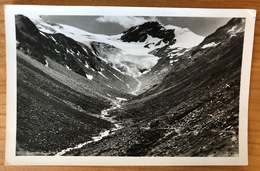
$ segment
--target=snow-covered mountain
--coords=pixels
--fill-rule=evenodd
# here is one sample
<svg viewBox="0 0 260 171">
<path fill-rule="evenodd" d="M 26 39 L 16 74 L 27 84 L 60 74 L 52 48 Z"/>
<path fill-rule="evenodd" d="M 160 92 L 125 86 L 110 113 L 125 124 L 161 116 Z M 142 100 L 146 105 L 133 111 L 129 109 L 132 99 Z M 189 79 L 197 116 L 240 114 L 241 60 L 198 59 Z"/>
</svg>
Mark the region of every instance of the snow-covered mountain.
<svg viewBox="0 0 260 171">
<path fill-rule="evenodd" d="M 128 75 L 123 73 L 115 67 L 111 66 L 107 61 L 100 57 L 94 47 L 94 43 L 92 46 L 88 46 L 73 39 L 61 33 L 48 33 L 41 31 L 32 23 L 30 19 L 26 17 L 21 15 L 16 16 L 17 49 L 28 55 L 32 56 L 34 59 L 43 64 L 47 67 L 55 70 L 59 72 L 61 71 L 60 68 L 53 64 L 54 62 L 59 64 L 64 67 L 63 72 L 64 69 L 75 73 L 88 79 L 94 87 L 100 87 L 99 92 L 106 96 L 106 95 L 102 90 L 105 86 L 112 91 L 119 90 L 122 92 L 131 92 L 137 83 L 132 77 Z M 108 52 L 110 48 L 108 46 L 107 50 Z M 116 50 L 118 49 L 112 48 Z"/>
<path fill-rule="evenodd" d="M 46 33 L 53 34 L 60 33 L 77 41 L 83 44 L 88 47 L 92 53 L 101 59 L 105 62 L 110 64 L 114 68 L 119 71 L 125 74 L 132 76 L 138 76 L 141 74 L 140 70 L 146 70 L 150 68 L 157 63 L 158 57 L 148 54 L 148 50 L 144 51 L 144 48 L 138 44 L 127 44 L 119 40 L 120 35 L 110 36 L 97 34 L 93 34 L 80 29 L 62 24 L 54 24 L 38 18 L 39 19 L 31 19 L 37 27 L 43 34 Z"/>
<path fill-rule="evenodd" d="M 166 45 L 170 46 L 172 48 L 176 47 L 189 48 L 193 47 L 201 43 L 204 38 L 205 37 L 197 35 L 187 28 L 182 28 L 175 26 L 171 25 L 167 25 L 165 26 L 156 21 L 152 21 L 154 22 L 147 22 L 141 25 L 136 26 L 132 27 L 126 31 L 124 33 L 121 37 L 120 39 L 125 42 L 141 42 L 142 46 L 143 44 L 145 48 L 152 50 L 162 47 Z"/>
<path fill-rule="evenodd" d="M 170 25 L 164 26 L 157 22 L 147 22 L 141 25 L 135 26 L 129 29 L 123 33 L 118 35 L 110 36 L 90 33 L 86 31 L 70 26 L 62 24 L 52 23 L 38 17 L 38 18 L 33 16 L 31 19 L 37 27 L 43 34 L 46 33 L 53 34 L 60 33 L 77 41 L 82 43 L 88 47 L 94 53 L 103 60 L 108 63 L 116 69 L 128 75 L 136 77 L 141 75 L 145 71 L 150 70 L 158 61 L 159 57 L 152 55 L 150 52 L 158 48 L 163 47 L 167 45 L 172 48 L 176 47 L 185 48 L 189 48 L 197 45 L 205 38 L 195 34 L 186 28 L 182 28 Z M 193 41 L 187 41 L 187 38 L 191 39 Z M 138 37 L 138 39 L 134 39 L 133 37 Z"/>
</svg>

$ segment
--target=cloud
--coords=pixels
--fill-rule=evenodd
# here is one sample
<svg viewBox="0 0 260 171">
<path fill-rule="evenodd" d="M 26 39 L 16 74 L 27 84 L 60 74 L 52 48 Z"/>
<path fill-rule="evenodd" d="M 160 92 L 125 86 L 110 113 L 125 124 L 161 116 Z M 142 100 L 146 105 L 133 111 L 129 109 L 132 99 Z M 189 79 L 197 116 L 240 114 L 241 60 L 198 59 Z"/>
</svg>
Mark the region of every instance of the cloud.
<svg viewBox="0 0 260 171">
<path fill-rule="evenodd" d="M 103 17 L 98 17 L 96 20 L 99 22 L 105 23 L 109 22 L 110 23 L 114 23 L 118 24 L 127 29 L 133 26 L 142 24 L 149 21 L 157 21 L 156 17 L 144 17 L 128 16 L 101 16 Z"/>
</svg>

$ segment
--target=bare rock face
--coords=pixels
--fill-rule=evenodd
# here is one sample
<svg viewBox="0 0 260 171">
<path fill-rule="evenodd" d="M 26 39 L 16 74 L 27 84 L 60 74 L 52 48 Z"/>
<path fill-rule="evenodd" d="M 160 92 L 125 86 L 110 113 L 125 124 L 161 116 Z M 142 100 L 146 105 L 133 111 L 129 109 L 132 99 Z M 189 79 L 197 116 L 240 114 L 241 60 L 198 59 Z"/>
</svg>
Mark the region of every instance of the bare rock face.
<svg viewBox="0 0 260 171">
<path fill-rule="evenodd" d="M 136 26 L 132 27 L 126 31 L 124 33 L 121 37 L 121 40 L 125 42 L 144 42 L 148 37 L 149 36 L 162 39 L 162 43 L 163 42 L 169 45 L 170 45 L 174 44 L 176 40 L 173 38 L 175 38 L 174 29 L 167 29 L 157 22 L 155 21 L 153 22 L 147 22 L 141 25 Z"/>
</svg>

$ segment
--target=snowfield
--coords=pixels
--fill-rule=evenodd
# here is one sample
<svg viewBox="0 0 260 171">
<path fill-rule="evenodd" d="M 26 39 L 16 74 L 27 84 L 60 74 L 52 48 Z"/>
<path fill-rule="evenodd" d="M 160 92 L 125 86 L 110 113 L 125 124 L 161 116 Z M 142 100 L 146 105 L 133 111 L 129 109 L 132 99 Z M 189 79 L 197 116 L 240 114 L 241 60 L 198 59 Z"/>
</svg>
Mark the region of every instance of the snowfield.
<svg viewBox="0 0 260 171">
<path fill-rule="evenodd" d="M 93 78 L 93 76 L 91 75 L 86 74 L 86 77 L 90 80 L 94 79 Z"/>
<path fill-rule="evenodd" d="M 194 33 L 187 28 L 181 28 L 176 26 L 170 25 L 165 26 L 166 29 L 175 29 L 175 36 L 176 42 L 175 44 L 170 46 L 170 48 L 180 47 L 185 48 L 191 48 L 195 46 L 196 46 L 203 41 L 205 37 L 201 36 L 198 35 Z M 187 41 L 187 40 L 191 40 L 192 41 Z"/>
<path fill-rule="evenodd" d="M 157 64 L 159 58 L 153 55 L 149 54 L 152 50 L 162 47 L 166 45 L 161 39 L 147 35 L 147 39 L 143 42 L 124 42 L 119 38 L 124 34 L 113 35 L 111 36 L 99 34 L 94 34 L 74 27 L 62 24 L 51 23 L 35 15 L 30 16 L 29 17 L 34 23 L 41 32 L 42 35 L 47 36 L 43 33 L 55 34 L 56 33 L 60 33 L 64 34 L 64 35 L 84 44 L 90 48 L 92 52 L 102 59 L 108 63 L 112 64 L 112 67 L 124 74 L 134 77 L 138 77 L 142 75 L 144 71 L 150 70 L 153 66 Z M 165 26 L 166 29 L 175 29 L 175 35 L 176 43 L 170 46 L 170 48 L 175 48 L 179 47 L 184 48 L 189 48 L 193 47 L 197 45 L 203 41 L 204 37 L 195 34 L 186 28 L 182 28 L 170 25 Z M 93 42 L 98 43 L 103 43 L 108 45 L 112 45 L 117 50 L 109 52 L 106 48 L 103 52 L 103 56 L 95 53 L 96 52 L 91 45 Z M 183 53 L 179 53 L 178 56 L 185 54 Z M 72 53 L 71 51 L 67 49 L 68 53 Z M 85 67 L 89 67 L 87 63 L 86 63 Z M 99 49 L 102 51 L 102 48 Z M 193 41 L 186 41 L 191 40 Z"/>
<path fill-rule="evenodd" d="M 215 47 L 219 44 L 221 43 L 219 42 L 220 43 L 212 42 L 210 43 L 206 44 L 200 48 L 203 49 L 207 49 L 205 48 Z"/>
</svg>

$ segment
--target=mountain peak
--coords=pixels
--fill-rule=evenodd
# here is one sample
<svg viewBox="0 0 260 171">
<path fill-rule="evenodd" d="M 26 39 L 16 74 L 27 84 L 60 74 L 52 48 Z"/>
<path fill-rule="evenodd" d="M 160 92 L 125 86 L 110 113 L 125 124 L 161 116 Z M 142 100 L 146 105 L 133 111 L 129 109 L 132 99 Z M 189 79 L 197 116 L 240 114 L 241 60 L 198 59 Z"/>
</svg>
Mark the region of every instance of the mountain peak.
<svg viewBox="0 0 260 171">
<path fill-rule="evenodd" d="M 15 17 L 16 27 L 23 31 L 28 32 L 30 32 L 34 34 L 38 34 L 39 32 L 39 31 L 32 21 L 27 17 L 23 15 L 16 15 Z"/>
<path fill-rule="evenodd" d="M 157 21 L 148 21 L 150 22 L 146 22 L 141 25 L 134 26 L 124 32 L 120 39 L 125 42 L 145 42 L 148 37 L 150 36 L 152 37 L 161 39 L 165 44 L 169 44 L 170 45 L 174 44 L 176 40 L 173 38 L 175 38 L 174 29 L 167 29 Z"/>
</svg>

